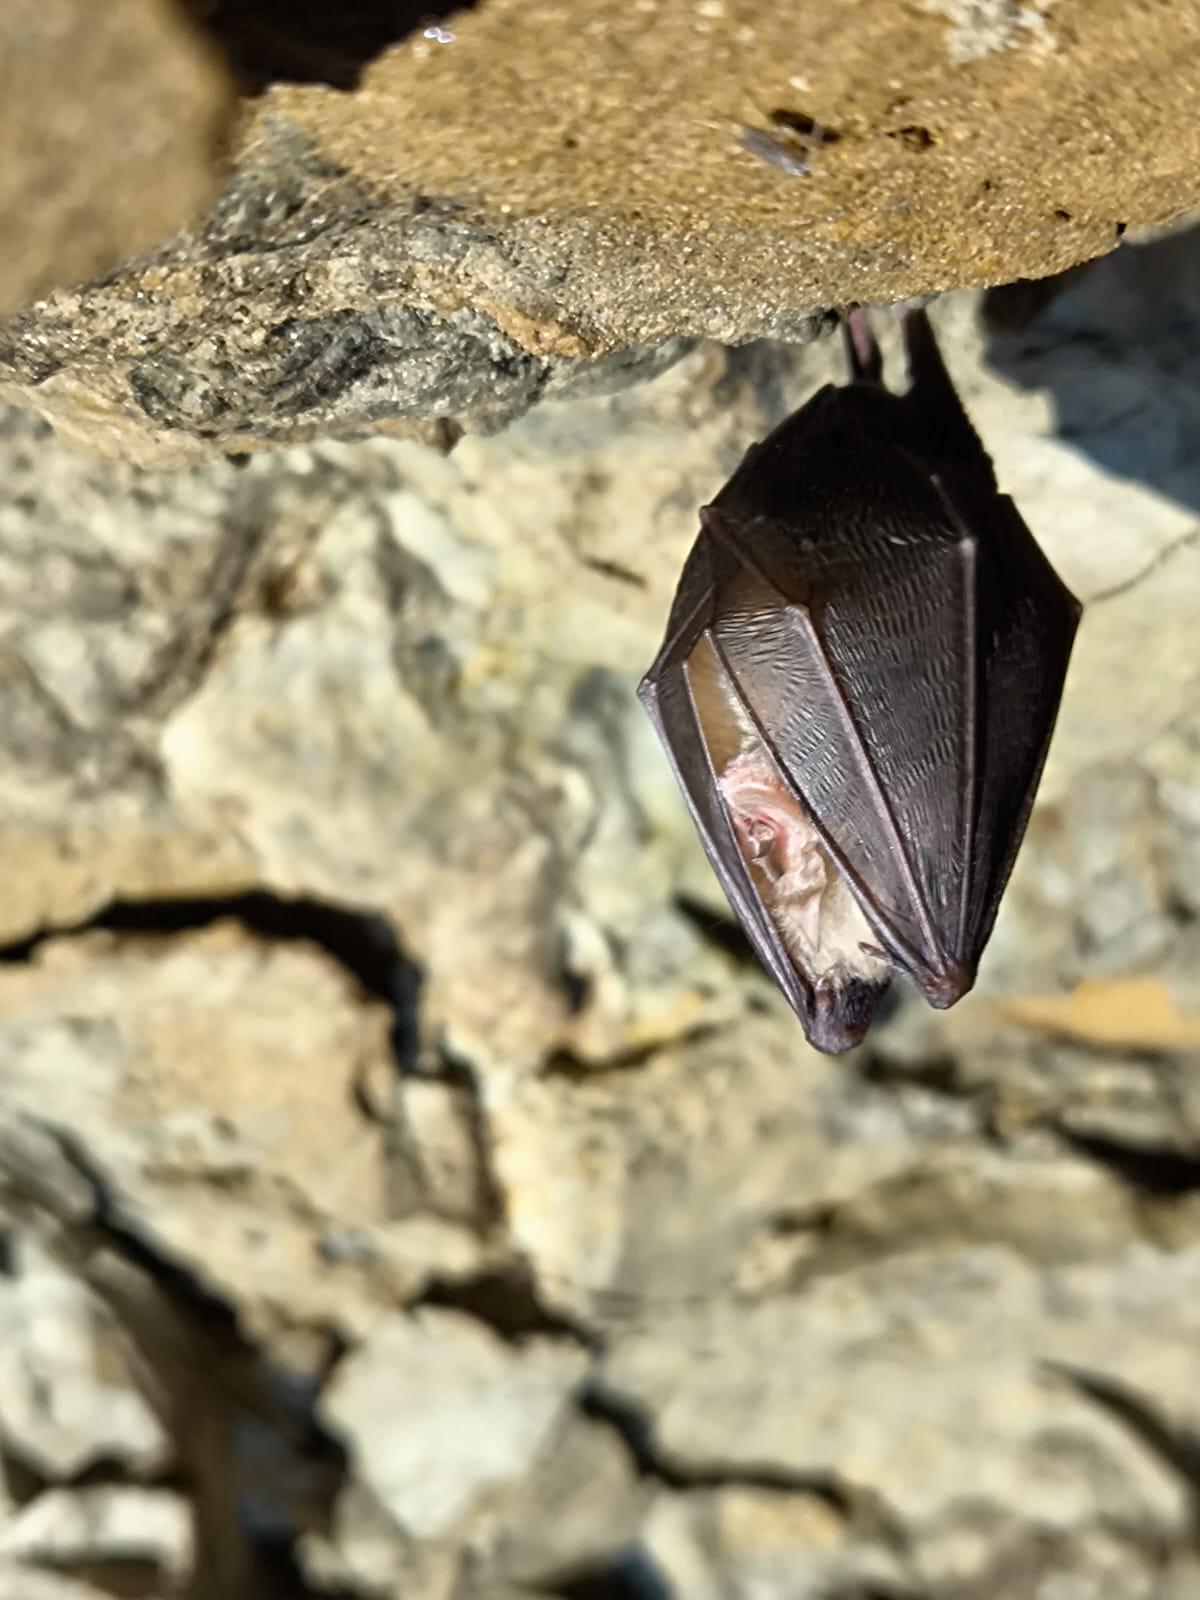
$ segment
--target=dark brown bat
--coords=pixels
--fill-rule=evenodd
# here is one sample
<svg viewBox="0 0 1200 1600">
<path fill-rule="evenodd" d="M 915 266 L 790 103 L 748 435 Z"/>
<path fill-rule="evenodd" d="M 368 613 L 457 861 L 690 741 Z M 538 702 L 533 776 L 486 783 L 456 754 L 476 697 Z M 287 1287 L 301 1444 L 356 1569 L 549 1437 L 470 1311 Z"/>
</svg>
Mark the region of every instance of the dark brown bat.
<svg viewBox="0 0 1200 1600">
<path fill-rule="evenodd" d="M 881 356 L 863 311 L 851 311 L 845 326 L 852 381 L 824 388 L 748 453 L 701 519 L 672 607 L 665 642 L 638 691 L 667 751 L 708 856 L 741 925 L 818 1049 L 836 1054 L 860 1042 L 896 969 L 935 1007 L 949 1007 L 971 987 L 1026 825 L 1052 732 L 1080 610 L 1005 494 L 946 372 L 924 312 L 902 312 L 911 382 L 903 396 L 883 388 Z"/>
</svg>

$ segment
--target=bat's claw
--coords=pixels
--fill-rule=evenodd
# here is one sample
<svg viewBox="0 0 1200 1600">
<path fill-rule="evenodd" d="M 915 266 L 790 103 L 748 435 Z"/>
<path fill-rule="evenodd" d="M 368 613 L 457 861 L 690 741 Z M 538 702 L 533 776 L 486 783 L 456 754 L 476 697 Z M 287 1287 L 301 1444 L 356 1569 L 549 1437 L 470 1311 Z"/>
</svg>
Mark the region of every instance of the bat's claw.
<svg viewBox="0 0 1200 1600">
<path fill-rule="evenodd" d="M 865 309 L 860 306 L 854 306 L 845 314 L 843 325 L 846 352 L 852 380 L 862 382 L 882 383 L 883 367 L 882 354 Z"/>
</svg>

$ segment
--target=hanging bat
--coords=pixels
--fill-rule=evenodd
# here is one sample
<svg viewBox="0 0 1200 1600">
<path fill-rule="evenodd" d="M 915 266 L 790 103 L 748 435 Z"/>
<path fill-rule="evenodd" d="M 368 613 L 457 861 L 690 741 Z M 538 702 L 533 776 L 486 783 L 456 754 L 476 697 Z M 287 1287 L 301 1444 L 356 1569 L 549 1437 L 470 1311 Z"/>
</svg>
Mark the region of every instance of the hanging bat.
<svg viewBox="0 0 1200 1600">
<path fill-rule="evenodd" d="M 895 970 L 907 975 L 933 1007 L 949 1007 L 970 989 L 1024 832 L 1051 736 L 1080 611 L 1007 496 L 948 376 L 924 312 L 901 312 L 911 385 L 901 396 L 883 387 L 881 356 L 864 311 L 855 309 L 844 323 L 851 382 L 827 386 L 749 452 L 701 518 L 701 531 L 683 569 L 662 648 L 637 691 L 661 738 L 710 861 L 739 921 L 816 1048 L 836 1054 L 861 1042 Z"/>
</svg>

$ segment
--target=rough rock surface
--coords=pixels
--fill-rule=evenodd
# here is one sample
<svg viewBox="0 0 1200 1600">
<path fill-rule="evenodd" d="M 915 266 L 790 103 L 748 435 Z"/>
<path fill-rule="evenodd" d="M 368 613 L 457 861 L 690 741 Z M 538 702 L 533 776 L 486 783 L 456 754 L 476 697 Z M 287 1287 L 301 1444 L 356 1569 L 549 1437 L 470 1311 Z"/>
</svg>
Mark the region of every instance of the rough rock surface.
<svg viewBox="0 0 1200 1600">
<path fill-rule="evenodd" d="M 1118 251 L 1068 283 L 1016 332 L 1018 298 L 951 297 L 933 308 L 952 365 L 1006 484 L 1088 610 L 1040 803 L 975 994 L 939 1015 L 906 993 L 864 1050 L 837 1061 L 814 1054 L 733 931 L 632 690 L 654 649 L 696 512 L 747 445 L 839 363 L 838 345 L 699 347 L 640 389 L 537 409 L 502 436 L 465 438 L 448 457 L 415 442 L 330 443 L 158 475 L 73 455 L 24 411 L 0 427 L 0 833 L 5 865 L 0 986 L 0 1595 L 18 1600 L 93 1600 L 96 1595 L 456 1597 L 995 1600 L 1190 1600 L 1200 1582 L 1194 1515 L 1200 1362 L 1200 731 L 1196 629 L 1200 598 L 1198 235 Z"/>
<path fill-rule="evenodd" d="M 67 287 L 107 270 L 195 219 L 216 193 L 221 145 L 234 104 L 217 52 L 186 24 L 173 0 L 108 0 L 100 7 L 87 0 L 0 0 L 0 239 L 0 316 L 57 287 Z"/>
<path fill-rule="evenodd" d="M 796 8 L 743 0 L 497 0 L 431 22 L 428 8 L 374 6 L 345 8 L 345 51 L 320 7 L 244 7 L 196 2 L 218 39 L 261 87 L 277 40 L 276 80 L 247 113 L 235 172 L 220 201 L 196 232 L 105 280 L 36 307 L 0 334 L 0 385 L 91 448 L 142 461 L 179 461 L 266 444 L 404 430 L 430 440 L 504 424 L 541 399 L 652 375 L 696 337 L 809 339 L 827 307 L 1046 275 L 1108 251 L 1128 228 L 1170 222 L 1200 202 L 1200 133 L 1181 110 L 1200 98 L 1200 4 L 1195 0 L 1074 0 L 917 5 L 871 0 Z M 828 131 L 810 151 L 813 122 Z"/>
</svg>

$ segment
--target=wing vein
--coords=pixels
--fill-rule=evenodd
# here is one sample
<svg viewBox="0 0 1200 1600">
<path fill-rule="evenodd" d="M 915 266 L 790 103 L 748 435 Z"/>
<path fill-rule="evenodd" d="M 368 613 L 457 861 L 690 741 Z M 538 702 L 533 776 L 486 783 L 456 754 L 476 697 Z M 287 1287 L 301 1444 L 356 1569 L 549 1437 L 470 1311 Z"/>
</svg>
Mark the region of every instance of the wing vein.
<svg viewBox="0 0 1200 1600">
<path fill-rule="evenodd" d="M 930 951 L 946 956 L 922 888 L 918 880 L 893 811 L 873 763 L 865 741 L 810 614 L 805 608 L 788 605 L 788 615 L 792 625 L 804 631 L 825 666 L 833 700 L 860 769 L 870 788 L 881 818 L 890 837 L 907 888 L 917 912 L 922 934 Z"/>
<path fill-rule="evenodd" d="M 885 930 L 885 940 L 905 956 L 914 968 L 920 965 L 916 952 L 877 905 L 859 876 L 830 837 L 826 828 L 814 812 L 807 798 L 797 786 L 773 739 L 743 691 L 740 681 L 717 636 L 713 633 L 710 640 L 727 674 L 744 712 L 769 755 L 783 783 L 803 809 L 839 868 L 855 891 L 865 915 L 874 926 Z"/>
<path fill-rule="evenodd" d="M 974 871 L 975 844 L 978 825 L 979 779 L 978 696 L 979 692 L 978 611 L 978 552 L 974 537 L 968 537 L 960 547 L 964 560 L 964 589 L 963 648 L 965 654 L 962 768 L 966 775 L 966 790 L 963 801 L 962 874 L 960 881 L 956 952 L 961 958 L 967 951 L 967 928 Z"/>
<path fill-rule="evenodd" d="M 977 539 L 965 522 L 939 475 L 931 473 L 931 482 L 958 537 L 958 549 L 963 561 L 962 627 L 963 671 L 962 678 L 963 706 L 961 761 L 966 780 L 963 807 L 961 844 L 963 856 L 956 935 L 956 954 L 961 956 L 966 952 L 967 924 L 970 912 L 979 803 L 978 680 L 979 656 L 978 621 L 978 554 Z"/>
</svg>

